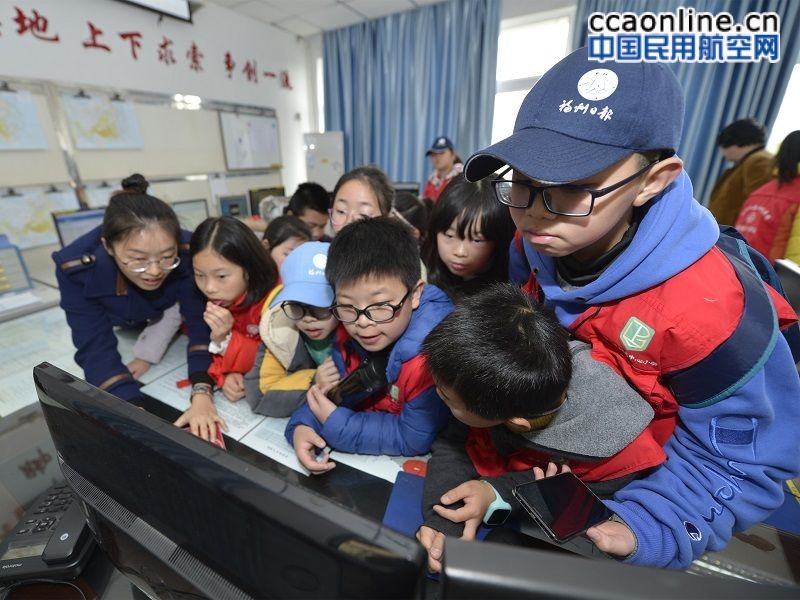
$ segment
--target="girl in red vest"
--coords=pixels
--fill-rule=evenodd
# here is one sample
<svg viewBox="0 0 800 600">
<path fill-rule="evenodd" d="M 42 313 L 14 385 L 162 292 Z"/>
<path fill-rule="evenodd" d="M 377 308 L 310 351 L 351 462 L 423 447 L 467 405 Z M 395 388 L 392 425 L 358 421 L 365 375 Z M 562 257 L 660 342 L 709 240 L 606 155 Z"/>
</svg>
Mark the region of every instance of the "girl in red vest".
<svg viewBox="0 0 800 600">
<path fill-rule="evenodd" d="M 204 221 L 193 233 L 190 245 L 193 262 L 195 282 L 207 299 L 204 319 L 211 331 L 211 342 L 209 347 L 213 359 L 208 373 L 229 401 L 237 401 L 244 397 L 244 375 L 253 365 L 259 340 L 259 324 L 263 306 L 279 282 L 278 268 L 256 236 L 244 223 L 234 217 L 212 217 Z M 227 428 L 213 404 L 213 387 L 207 384 L 193 385 L 191 396 L 191 406 L 175 423 L 179 426 L 189 426 L 193 434 L 207 440 L 215 439 L 217 426 Z"/>
</svg>

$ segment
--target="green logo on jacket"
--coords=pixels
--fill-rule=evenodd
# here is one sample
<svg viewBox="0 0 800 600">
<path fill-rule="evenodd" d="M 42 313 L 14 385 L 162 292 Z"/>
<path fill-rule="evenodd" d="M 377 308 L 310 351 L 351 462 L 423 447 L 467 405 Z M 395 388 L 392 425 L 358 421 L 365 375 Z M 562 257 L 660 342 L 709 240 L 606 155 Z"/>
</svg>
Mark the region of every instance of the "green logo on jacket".
<svg viewBox="0 0 800 600">
<path fill-rule="evenodd" d="M 636 351 L 641 351 L 645 350 L 654 336 L 655 330 L 650 327 L 636 317 L 630 317 L 620 334 L 620 339 L 626 349 Z"/>
</svg>

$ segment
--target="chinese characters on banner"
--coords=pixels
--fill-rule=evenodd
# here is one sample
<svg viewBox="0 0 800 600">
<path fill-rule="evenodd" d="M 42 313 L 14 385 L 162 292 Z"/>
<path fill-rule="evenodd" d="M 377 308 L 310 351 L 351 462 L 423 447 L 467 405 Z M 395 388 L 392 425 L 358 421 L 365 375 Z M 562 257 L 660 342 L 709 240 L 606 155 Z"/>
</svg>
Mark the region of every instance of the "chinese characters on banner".
<svg viewBox="0 0 800 600">
<path fill-rule="evenodd" d="M 24 10 L 15 6 L 11 20 L 5 19 L 0 14 L 0 37 L 10 34 L 7 27 L 4 31 L 3 24 L 9 24 L 17 36 L 30 36 L 44 43 L 80 44 L 86 52 L 128 52 L 133 61 L 152 60 L 169 68 L 187 68 L 199 74 L 208 69 L 223 69 L 228 79 L 241 78 L 256 85 L 265 79 L 275 79 L 283 89 L 292 89 L 288 71 L 272 71 L 260 70 L 256 60 L 249 57 L 236 57 L 229 50 L 219 57 L 207 57 L 197 43 L 193 41 L 187 48 L 178 48 L 173 40 L 162 34 L 159 39 L 149 38 L 139 31 L 109 31 L 103 25 L 86 20 L 86 37 L 80 41 L 62 39 L 56 23 L 51 23 L 47 16 L 36 9 Z"/>
</svg>

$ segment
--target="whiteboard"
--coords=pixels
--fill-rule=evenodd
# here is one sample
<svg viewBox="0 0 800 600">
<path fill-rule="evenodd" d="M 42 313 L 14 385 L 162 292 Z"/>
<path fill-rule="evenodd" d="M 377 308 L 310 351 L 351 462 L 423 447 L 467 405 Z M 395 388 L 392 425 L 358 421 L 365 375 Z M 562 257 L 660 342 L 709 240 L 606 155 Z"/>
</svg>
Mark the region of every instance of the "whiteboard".
<svg viewBox="0 0 800 600">
<path fill-rule="evenodd" d="M 306 155 L 307 180 L 318 183 L 331 192 L 344 172 L 344 164 L 343 131 L 329 131 L 322 133 L 307 133 L 303 135 Z"/>
<path fill-rule="evenodd" d="M 226 164 L 229 170 L 262 168 L 280 168 L 281 163 L 277 117 L 242 114 L 231 112 L 220 112 L 220 120 Z"/>
</svg>

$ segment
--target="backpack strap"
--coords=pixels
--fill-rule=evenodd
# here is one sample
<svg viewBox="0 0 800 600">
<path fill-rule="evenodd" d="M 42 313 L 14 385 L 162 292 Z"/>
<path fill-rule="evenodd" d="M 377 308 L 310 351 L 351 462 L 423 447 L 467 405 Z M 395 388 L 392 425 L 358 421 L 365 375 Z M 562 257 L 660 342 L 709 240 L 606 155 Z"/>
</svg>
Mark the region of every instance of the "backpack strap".
<svg viewBox="0 0 800 600">
<path fill-rule="evenodd" d="M 716 245 L 729 260 L 744 291 L 744 309 L 739 323 L 731 336 L 698 363 L 664 376 L 664 381 L 680 404 L 687 407 L 699 408 L 711 405 L 733 394 L 750 380 L 763 367 L 773 350 L 780 334 L 776 311 L 760 274 L 750 258 L 749 249 L 744 241 L 722 233 Z"/>
</svg>

